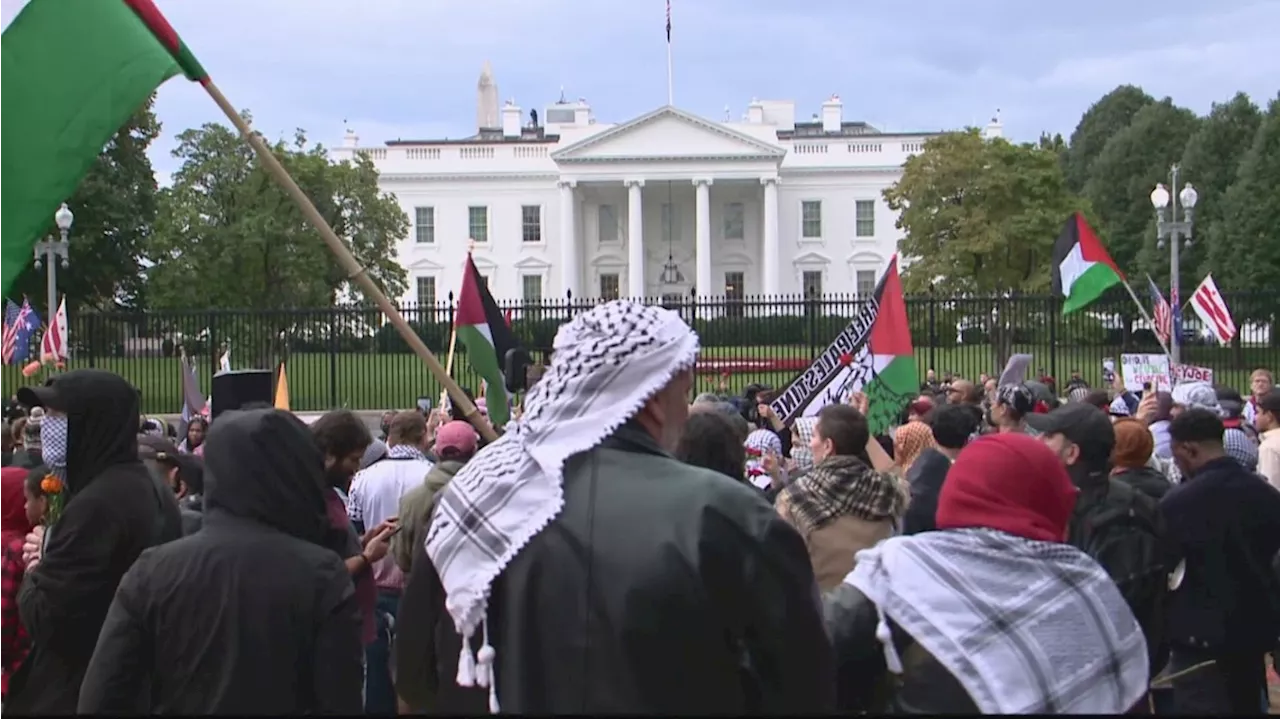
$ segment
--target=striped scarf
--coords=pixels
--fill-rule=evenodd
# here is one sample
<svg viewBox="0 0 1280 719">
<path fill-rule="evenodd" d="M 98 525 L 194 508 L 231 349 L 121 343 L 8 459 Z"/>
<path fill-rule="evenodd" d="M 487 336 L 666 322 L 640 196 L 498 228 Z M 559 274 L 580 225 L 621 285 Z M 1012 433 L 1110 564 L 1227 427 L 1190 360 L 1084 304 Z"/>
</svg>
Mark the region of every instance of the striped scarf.
<svg viewBox="0 0 1280 719">
<path fill-rule="evenodd" d="M 792 522 L 804 537 L 844 515 L 871 521 L 900 518 L 905 510 L 907 496 L 900 482 L 892 475 L 875 471 L 855 456 L 835 455 L 826 458 L 783 490 Z"/>
</svg>

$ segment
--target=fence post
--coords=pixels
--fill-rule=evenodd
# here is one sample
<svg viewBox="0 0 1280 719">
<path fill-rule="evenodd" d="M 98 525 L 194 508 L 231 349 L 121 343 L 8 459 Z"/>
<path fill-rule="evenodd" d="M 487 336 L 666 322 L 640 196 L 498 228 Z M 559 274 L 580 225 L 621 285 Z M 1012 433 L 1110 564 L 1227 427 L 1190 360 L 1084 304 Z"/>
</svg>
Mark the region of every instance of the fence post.
<svg viewBox="0 0 1280 719">
<path fill-rule="evenodd" d="M 810 360 L 816 359 L 818 351 L 818 338 L 817 340 L 818 326 L 817 317 L 819 306 L 819 299 L 816 293 L 811 290 L 808 294 L 806 305 L 807 305 L 808 325 L 808 341 L 810 352 Z"/>
<path fill-rule="evenodd" d="M 931 285 L 927 298 L 928 308 L 927 312 L 928 322 L 927 334 L 929 343 L 929 368 L 937 368 L 937 349 L 938 339 L 936 323 L 936 294 L 934 289 Z"/>
<path fill-rule="evenodd" d="M 329 315 L 329 392 L 330 395 L 329 408 L 335 408 L 339 406 L 338 393 L 338 370 L 337 365 L 338 343 L 338 314 L 336 308 L 331 308 Z"/>
<path fill-rule="evenodd" d="M 86 334 L 88 338 L 87 349 L 87 360 L 89 368 L 96 368 L 96 362 L 95 350 L 96 344 L 96 331 L 99 315 L 94 314 L 86 316 L 87 322 Z"/>
<path fill-rule="evenodd" d="M 1058 313 L 1056 310 L 1056 298 L 1051 294 L 1047 301 L 1049 318 L 1049 376 L 1058 378 L 1057 357 L 1057 337 Z"/>
</svg>

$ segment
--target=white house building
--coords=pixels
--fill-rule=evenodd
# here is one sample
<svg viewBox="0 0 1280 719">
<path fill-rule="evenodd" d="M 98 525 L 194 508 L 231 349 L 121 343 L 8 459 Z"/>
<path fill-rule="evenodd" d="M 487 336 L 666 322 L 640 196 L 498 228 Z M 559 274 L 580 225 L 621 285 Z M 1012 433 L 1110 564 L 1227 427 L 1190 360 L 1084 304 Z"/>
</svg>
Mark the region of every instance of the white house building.
<svg viewBox="0 0 1280 719">
<path fill-rule="evenodd" d="M 377 165 L 382 189 L 395 195 L 411 221 L 411 231 L 398 250 L 411 282 L 403 301 L 433 304 L 458 291 L 470 239 L 474 241 L 473 259 L 497 299 L 533 301 L 549 297 L 665 297 L 691 294 L 730 297 L 800 293 L 870 292 L 900 239 L 894 220 L 880 193 L 899 178 L 904 161 L 934 133 L 884 133 L 863 122 L 845 120 L 840 99 L 833 95 L 809 121 L 798 121 L 793 101 L 752 101 L 739 121 L 712 121 L 668 105 L 621 124 L 597 123 L 586 101 L 560 101 L 529 117 L 512 101 L 499 109 L 497 88 L 487 65 L 479 83 L 476 136 L 449 140 L 393 140 L 380 147 L 362 147 L 351 129 L 333 155 L 338 161 L 362 153 Z M 998 119 L 986 131 L 1000 133 Z"/>
</svg>

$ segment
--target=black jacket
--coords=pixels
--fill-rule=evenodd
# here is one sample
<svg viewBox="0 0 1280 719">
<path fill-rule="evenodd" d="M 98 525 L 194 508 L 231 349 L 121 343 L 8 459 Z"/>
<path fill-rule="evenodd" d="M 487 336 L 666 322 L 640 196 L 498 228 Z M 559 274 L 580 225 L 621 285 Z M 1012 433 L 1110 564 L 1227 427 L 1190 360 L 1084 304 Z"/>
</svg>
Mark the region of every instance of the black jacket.
<svg viewBox="0 0 1280 719">
<path fill-rule="evenodd" d="M 183 536 L 188 536 L 199 530 L 203 522 L 203 496 L 198 494 L 185 497 L 178 502 L 181 516 Z"/>
<path fill-rule="evenodd" d="M 565 468 L 563 512 L 519 553 L 493 586 L 488 613 L 490 636 L 496 651 L 497 694 L 503 713 L 670 714 L 817 713 L 833 709 L 834 670 L 813 574 L 803 542 L 751 486 L 714 472 L 682 464 L 663 452 L 646 433 L 629 424 L 600 446 L 571 458 Z M 431 601 L 402 602 L 398 627 L 435 628 L 444 620 L 444 596 L 431 562 L 415 562 L 411 584 L 426 580 Z M 442 693 L 454 683 L 458 643 L 426 647 L 423 666 L 437 669 L 426 681 Z M 426 697 L 428 709 L 449 711 L 462 705 Z M 411 620 L 411 607 L 426 615 Z"/>
<path fill-rule="evenodd" d="M 206 516 L 200 532 L 144 553 L 121 583 L 84 680 L 78 707 L 80 713 L 260 714 L 361 713 L 360 618 L 350 577 L 341 558 L 321 545 L 326 531 L 324 463 L 305 425 L 292 415 L 272 409 L 226 414 L 211 426 L 206 448 Z"/>
<path fill-rule="evenodd" d="M 1161 500 L 1173 486 L 1163 474 L 1154 468 L 1144 466 L 1133 469 L 1127 469 L 1112 475 L 1114 479 L 1120 480 L 1139 492 L 1157 501 Z"/>
<path fill-rule="evenodd" d="M 930 447 L 921 453 L 911 467 L 906 476 L 911 489 L 911 500 L 904 515 L 903 524 L 903 534 L 908 535 L 936 530 L 936 513 L 941 490 L 952 463 L 949 457 Z"/>
<path fill-rule="evenodd" d="M 902 714 L 978 714 L 978 708 L 964 688 L 953 675 L 893 622 L 889 622 L 895 645 L 903 662 L 903 674 L 899 680 L 887 671 L 883 646 L 876 636 L 878 618 L 875 606 L 860 590 L 843 582 L 824 596 L 824 615 L 836 657 L 837 708 L 841 713 Z"/>
<path fill-rule="evenodd" d="M 1280 493 L 1228 456 L 1207 463 L 1189 479 L 1170 490 L 1161 502 L 1170 537 L 1185 558 L 1187 570 L 1180 586 L 1172 593 L 1168 623 L 1172 645 L 1209 651 L 1260 652 L 1273 650 L 1280 627 L 1280 617 L 1268 569 L 1280 548 Z"/>
<path fill-rule="evenodd" d="M 103 623 L 122 577 L 144 549 L 181 536 L 179 512 L 171 491 L 161 485 L 137 457 L 138 392 L 120 376 L 97 370 L 76 370 L 53 380 L 67 403 L 68 439 L 67 496 L 61 518 L 48 530 L 49 536 L 40 564 L 26 574 L 19 596 L 20 617 L 32 640 L 32 651 L 12 680 L 4 708 L 17 714 L 74 713 L 81 683 Z"/>
</svg>

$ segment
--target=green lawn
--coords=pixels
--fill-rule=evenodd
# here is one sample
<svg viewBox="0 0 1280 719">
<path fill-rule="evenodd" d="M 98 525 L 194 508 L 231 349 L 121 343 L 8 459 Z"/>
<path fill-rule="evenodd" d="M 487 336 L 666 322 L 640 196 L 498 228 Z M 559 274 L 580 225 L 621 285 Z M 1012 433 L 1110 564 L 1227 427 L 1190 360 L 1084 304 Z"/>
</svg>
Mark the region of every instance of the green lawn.
<svg viewBox="0 0 1280 719">
<path fill-rule="evenodd" d="M 413 354 L 316 354 L 293 354 L 287 367 L 292 407 L 300 412 L 333 408 L 374 409 L 411 407 L 420 394 L 439 399 L 440 386 Z M 119 373 L 141 389 L 145 413 L 179 412 L 181 408 L 180 363 L 177 358 L 97 358 L 93 366 Z M 1214 368 L 1217 382 L 1247 391 L 1249 373 L 1256 367 L 1280 368 L 1280 348 L 1245 348 L 1237 358 L 1230 349 L 1197 346 L 1184 348 L 1184 362 Z M 1035 375 L 1042 366 L 1062 381 L 1072 369 L 1079 369 L 1092 386 L 1101 385 L 1101 360 L 1107 356 L 1118 358 L 1120 349 L 1098 346 L 1058 348 L 1053 358 L 1045 347 L 1015 347 L 1015 351 L 1036 354 L 1032 369 Z M 990 347 L 980 345 L 939 348 L 917 348 L 916 355 L 920 375 L 929 367 L 974 378 L 981 372 L 997 373 Z M 707 347 L 700 356 L 705 360 L 740 360 L 763 359 L 806 361 L 824 348 L 795 345 L 766 347 Z M 753 381 L 781 387 L 794 378 L 798 371 L 737 372 L 730 377 L 729 388 L 735 393 Z M 41 378 L 24 379 L 18 367 L 4 367 L 2 375 L 5 394 L 12 394 L 19 385 L 40 382 Z M 474 390 L 480 383 L 461 352 L 455 365 L 454 377 Z M 209 357 L 196 358 L 202 389 L 208 393 L 213 364 Z M 699 375 L 697 391 L 715 390 L 720 380 L 718 371 Z M 72 361 L 70 369 L 89 366 L 88 361 Z"/>
</svg>

